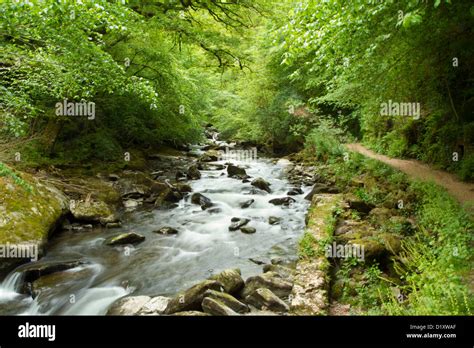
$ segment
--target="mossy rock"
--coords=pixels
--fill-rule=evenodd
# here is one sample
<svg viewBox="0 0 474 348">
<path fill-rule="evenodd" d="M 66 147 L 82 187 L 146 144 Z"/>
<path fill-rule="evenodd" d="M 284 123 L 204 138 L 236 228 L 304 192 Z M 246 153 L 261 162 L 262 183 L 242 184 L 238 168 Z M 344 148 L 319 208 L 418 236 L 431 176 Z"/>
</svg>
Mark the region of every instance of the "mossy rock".
<svg viewBox="0 0 474 348">
<path fill-rule="evenodd" d="M 354 245 L 358 245 L 362 247 L 364 251 L 364 255 L 365 259 L 374 259 L 379 258 L 385 255 L 387 251 L 385 245 L 382 243 L 372 238 L 362 238 L 360 239 L 356 239 L 351 241 L 350 243 Z"/>
<path fill-rule="evenodd" d="M 389 252 L 394 255 L 398 254 L 401 250 L 401 237 L 396 235 L 392 233 L 382 233 L 376 236 L 379 238 Z"/>
<path fill-rule="evenodd" d="M 71 205 L 70 209 L 73 216 L 75 220 L 82 222 L 89 223 L 100 223 L 115 222 L 116 220 L 115 216 L 113 212 L 110 208 L 105 202 L 96 200 L 98 201 L 78 201 Z"/>
<path fill-rule="evenodd" d="M 11 178 L 5 177 L 0 177 L 0 244 L 4 244 L 8 243 L 13 244 L 36 244 L 41 248 L 48 239 L 52 231 L 57 227 L 62 216 L 68 212 L 69 205 L 67 197 L 61 192 L 55 188 L 42 182 L 30 175 L 25 173 L 17 173 L 29 187 L 21 186 L 15 183 Z"/>
</svg>

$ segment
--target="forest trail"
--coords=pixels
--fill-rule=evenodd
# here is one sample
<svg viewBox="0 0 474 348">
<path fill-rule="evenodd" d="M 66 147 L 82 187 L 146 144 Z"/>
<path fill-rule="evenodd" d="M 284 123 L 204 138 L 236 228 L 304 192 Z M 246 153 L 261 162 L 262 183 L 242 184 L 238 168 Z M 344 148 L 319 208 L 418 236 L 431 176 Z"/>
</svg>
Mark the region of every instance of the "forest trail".
<svg viewBox="0 0 474 348">
<path fill-rule="evenodd" d="M 368 149 L 359 143 L 353 143 L 351 144 L 346 144 L 346 146 L 350 151 L 357 152 L 368 157 L 381 161 L 405 173 L 411 177 L 425 181 L 433 181 L 437 184 L 443 187 L 462 204 L 474 202 L 474 184 L 460 181 L 454 175 L 444 171 L 431 168 L 431 167 L 416 160 L 404 160 L 390 157 L 376 153 Z"/>
</svg>

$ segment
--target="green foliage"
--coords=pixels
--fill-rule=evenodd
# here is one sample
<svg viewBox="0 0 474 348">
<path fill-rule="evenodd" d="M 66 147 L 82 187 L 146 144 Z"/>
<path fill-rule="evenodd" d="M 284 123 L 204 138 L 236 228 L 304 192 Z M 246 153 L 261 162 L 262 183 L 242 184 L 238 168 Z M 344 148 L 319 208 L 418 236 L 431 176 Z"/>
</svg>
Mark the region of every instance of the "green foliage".
<svg viewBox="0 0 474 348">
<path fill-rule="evenodd" d="M 201 140 L 200 123 L 212 113 L 215 96 L 216 66 L 220 74 L 224 69 L 243 68 L 247 63 L 245 55 L 234 51 L 253 16 L 260 12 L 262 6 L 245 1 L 223 7 L 218 4 L 163 3 L 159 2 L 147 5 L 134 1 L 72 1 L 62 2 L 49 0 L 45 1 L 7 1 L 0 4 L 0 67 L 0 134 L 1 138 L 24 137 L 41 134 L 44 139 L 38 151 L 52 157 L 79 161 L 92 159 L 114 161 L 118 153 L 134 146 L 151 146 L 167 143 L 177 145 Z M 66 99 L 71 102 L 95 102 L 96 116 L 92 121 L 82 117 L 57 116 L 56 104 Z"/>
<path fill-rule="evenodd" d="M 341 144 L 341 140 L 342 130 L 338 129 L 330 119 L 321 119 L 318 126 L 310 131 L 306 138 L 305 147 L 306 152 L 315 157 L 315 159 L 325 162 L 332 157 L 343 156 L 344 150 Z"/>
<path fill-rule="evenodd" d="M 299 244 L 299 256 L 303 258 L 312 258 L 316 256 L 316 250 L 315 246 L 317 245 L 317 242 L 313 235 L 309 232 L 305 232 L 302 238 L 300 239 Z"/>
<path fill-rule="evenodd" d="M 5 177 L 11 179 L 17 185 L 21 187 L 25 190 L 29 192 L 31 192 L 32 191 L 32 187 L 25 181 L 20 177 L 10 168 L 4 164 L 5 163 L 0 162 L 0 177 Z"/>
</svg>

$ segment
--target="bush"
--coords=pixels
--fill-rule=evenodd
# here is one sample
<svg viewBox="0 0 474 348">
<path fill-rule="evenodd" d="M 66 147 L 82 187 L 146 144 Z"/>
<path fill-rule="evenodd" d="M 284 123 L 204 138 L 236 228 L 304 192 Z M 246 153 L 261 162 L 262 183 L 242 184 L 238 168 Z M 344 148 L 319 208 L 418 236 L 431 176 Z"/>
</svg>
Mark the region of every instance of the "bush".
<svg viewBox="0 0 474 348">
<path fill-rule="evenodd" d="M 332 157 L 342 156 L 344 152 L 344 149 L 341 143 L 341 139 L 343 132 L 341 129 L 336 128 L 331 120 L 327 119 L 321 119 L 319 125 L 315 128 L 306 136 L 305 149 L 308 155 L 322 161 L 327 162 Z"/>
<path fill-rule="evenodd" d="M 474 154 L 465 157 L 461 162 L 460 167 L 458 170 L 458 174 L 462 180 L 473 180 L 474 178 Z"/>
</svg>

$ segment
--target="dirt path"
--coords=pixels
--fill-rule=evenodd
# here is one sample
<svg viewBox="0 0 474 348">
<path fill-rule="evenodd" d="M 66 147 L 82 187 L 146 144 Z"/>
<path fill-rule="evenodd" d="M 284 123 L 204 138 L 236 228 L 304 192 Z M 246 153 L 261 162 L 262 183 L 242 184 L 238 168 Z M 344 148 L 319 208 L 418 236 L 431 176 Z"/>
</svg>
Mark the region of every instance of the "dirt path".
<svg viewBox="0 0 474 348">
<path fill-rule="evenodd" d="M 393 158 L 378 154 L 366 148 L 362 145 L 358 143 L 346 144 L 346 146 L 350 151 L 357 152 L 366 156 L 383 162 L 401 171 L 414 178 L 426 181 L 433 181 L 437 184 L 443 187 L 462 204 L 468 203 L 469 202 L 474 203 L 474 184 L 462 182 L 453 175 L 444 171 L 434 169 L 416 160 L 404 160 Z"/>
</svg>

